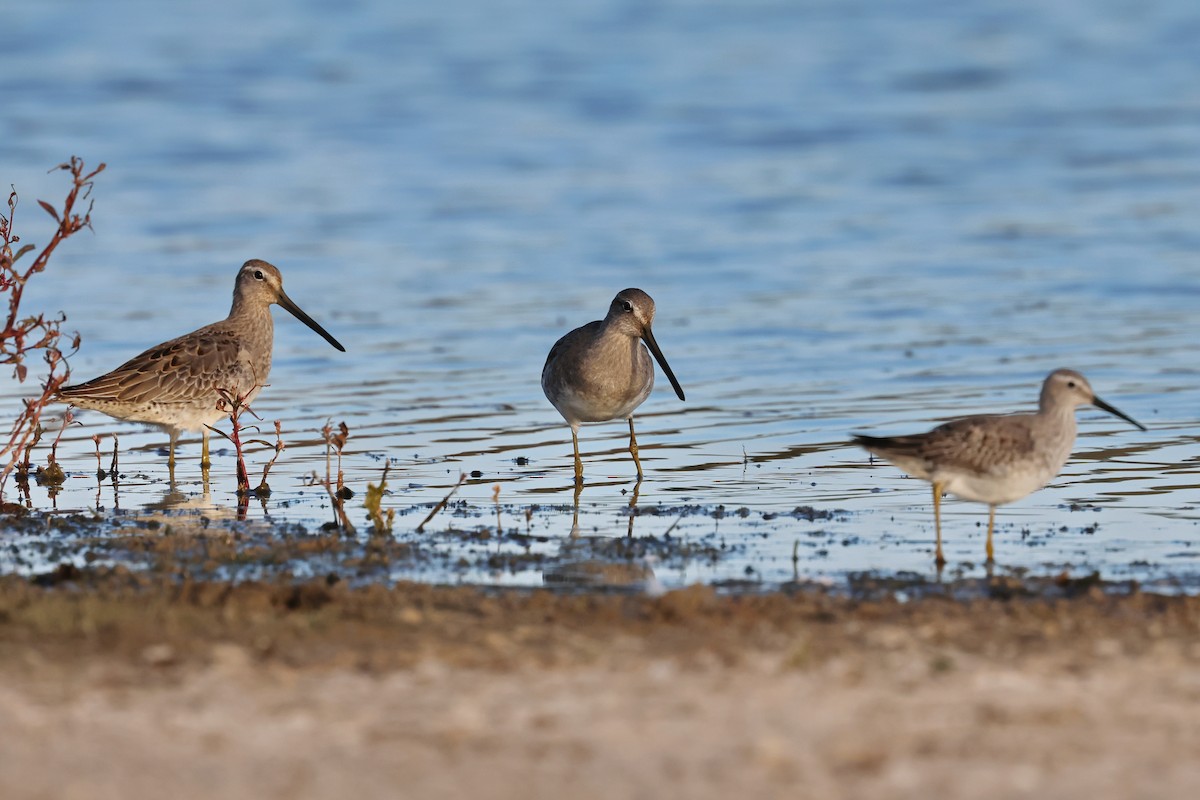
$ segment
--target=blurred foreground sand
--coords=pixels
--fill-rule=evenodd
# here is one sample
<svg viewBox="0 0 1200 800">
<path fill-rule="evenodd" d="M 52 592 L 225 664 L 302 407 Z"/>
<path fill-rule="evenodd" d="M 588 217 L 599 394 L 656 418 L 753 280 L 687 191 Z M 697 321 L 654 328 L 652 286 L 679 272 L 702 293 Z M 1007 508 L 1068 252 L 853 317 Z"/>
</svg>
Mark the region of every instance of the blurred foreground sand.
<svg viewBox="0 0 1200 800">
<path fill-rule="evenodd" d="M 698 587 L 657 598 L 488 592 L 411 586 L 356 591 L 338 587 L 97 585 L 43 589 L 8 578 L 0 582 L 0 798 L 455 798 L 818 797 L 1093 798 L 1194 796 L 1200 784 L 1200 599 L 1106 596 L 1094 589 L 1071 598 L 852 600 L 809 594 L 729 598 Z"/>
</svg>

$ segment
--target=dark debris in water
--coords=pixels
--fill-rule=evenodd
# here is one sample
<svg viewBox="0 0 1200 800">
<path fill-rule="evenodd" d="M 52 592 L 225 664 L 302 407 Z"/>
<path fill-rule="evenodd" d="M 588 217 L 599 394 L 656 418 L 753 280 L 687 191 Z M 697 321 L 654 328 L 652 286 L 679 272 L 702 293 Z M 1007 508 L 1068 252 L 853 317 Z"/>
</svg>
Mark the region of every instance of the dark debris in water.
<svg viewBox="0 0 1200 800">
<path fill-rule="evenodd" d="M 1001 600 L 1073 598 L 1080 596 L 1131 595 L 1141 591 L 1137 581 L 1106 581 L 1096 572 L 1074 578 L 1065 573 L 1053 576 L 1029 576 L 1020 571 L 1003 574 L 995 574 L 977 578 L 952 576 L 945 580 L 917 573 L 903 572 L 888 574 L 869 572 L 850 574 L 844 593 L 853 598 L 877 600 L 890 597 L 904 601 L 936 597 L 960 601 L 983 599 Z M 804 590 L 803 583 L 784 587 L 790 590 Z"/>
<path fill-rule="evenodd" d="M 681 566 L 693 562 L 714 563 L 738 550 L 711 534 L 684 538 L 654 534 L 643 536 L 549 536 L 527 529 L 534 514 L 572 514 L 573 506 L 502 507 L 498 513 L 515 525 L 498 526 L 497 507 L 453 501 L 444 513 L 455 522 L 434 533 L 418 534 L 410 529 L 377 536 L 368 531 L 347 535 L 334 524 L 314 526 L 221 516 L 213 509 L 66 515 L 32 512 L 9 515 L 0 536 L 0 571 L 41 576 L 39 580 L 59 581 L 88 566 L 117 566 L 142 573 L 176 576 L 179 580 L 220 580 L 309 579 L 323 575 L 355 584 L 390 583 L 405 579 L 460 580 L 472 574 L 510 573 L 545 572 L 549 582 L 565 583 L 566 563 L 601 562 L 617 570 L 648 571 L 652 562 Z M 707 513 L 698 508 L 664 510 L 662 514 Z M 598 568 L 589 573 L 593 582 L 606 571 Z M 397 516 L 409 515 L 415 509 L 400 509 Z"/>
<path fill-rule="evenodd" d="M 171 576 L 177 580 L 308 580 L 322 578 L 352 585 L 393 585 L 398 581 L 493 584 L 662 591 L 661 578 L 676 585 L 697 575 L 721 593 L 757 593 L 765 591 L 831 591 L 854 597 L 927 597 L 972 598 L 1069 597 L 1084 593 L 1122 593 L 1137 590 L 1133 581 L 1104 581 L 1099 575 L 1071 576 L 1069 568 L 1050 568 L 1049 577 L 1032 577 L 1017 568 L 978 578 L 981 565 L 963 562 L 942 581 L 933 573 L 842 573 L 821 581 L 802 577 L 797 564 L 828 564 L 836 545 L 869 547 L 873 540 L 836 528 L 849 512 L 801 505 L 786 513 L 698 504 L 648 504 L 614 509 L 606 525 L 589 518 L 587 529 L 567 535 L 562 523 L 579 512 L 572 504 L 472 503 L 458 498 L 447 505 L 433 529 L 419 534 L 409 525 L 376 535 L 370 527 L 349 535 L 333 523 L 307 525 L 274 521 L 269 515 L 244 521 L 222 508 L 52 513 L 11 507 L 0 522 L 0 573 L 15 573 L 58 584 L 80 570 L 118 567 L 148 575 Z M 430 504 L 395 508 L 397 518 L 424 519 Z M 732 530 L 723 519 L 749 520 L 750 529 Z M 1196 591 L 1168 583 L 1153 588 L 1169 593 Z"/>
</svg>

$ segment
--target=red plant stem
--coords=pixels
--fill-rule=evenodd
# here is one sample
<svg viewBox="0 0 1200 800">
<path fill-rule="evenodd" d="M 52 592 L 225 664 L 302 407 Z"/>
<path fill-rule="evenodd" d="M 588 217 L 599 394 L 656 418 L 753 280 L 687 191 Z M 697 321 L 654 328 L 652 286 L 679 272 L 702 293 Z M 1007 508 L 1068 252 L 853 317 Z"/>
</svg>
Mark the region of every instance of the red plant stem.
<svg viewBox="0 0 1200 800">
<path fill-rule="evenodd" d="M 240 425 L 237 418 L 239 415 L 236 410 L 231 416 L 232 422 L 230 439 L 234 445 L 236 454 L 238 495 L 248 493 L 249 489 L 249 485 L 248 476 L 245 464 L 240 436 Z"/>
<path fill-rule="evenodd" d="M 69 163 L 60 164 L 56 169 L 70 170 L 73 177 L 73 185 L 64 202 L 62 214 L 56 218 L 59 224 L 50 241 L 35 258 L 28 270 L 15 275 L 14 285 L 10 299 L 10 308 L 6 326 L 6 331 L 13 331 L 19 311 L 24 286 L 32 275 L 44 271 L 52 253 L 61 242 L 84 227 L 90 227 L 90 210 L 82 217 L 73 213 L 75 204 L 81 190 L 89 189 L 92 179 L 107 167 L 104 163 L 90 173 L 83 175 L 84 164 L 82 160 L 73 156 Z M 9 228 L 11 233 L 15 209 L 15 205 L 10 204 L 11 214 Z"/>
</svg>

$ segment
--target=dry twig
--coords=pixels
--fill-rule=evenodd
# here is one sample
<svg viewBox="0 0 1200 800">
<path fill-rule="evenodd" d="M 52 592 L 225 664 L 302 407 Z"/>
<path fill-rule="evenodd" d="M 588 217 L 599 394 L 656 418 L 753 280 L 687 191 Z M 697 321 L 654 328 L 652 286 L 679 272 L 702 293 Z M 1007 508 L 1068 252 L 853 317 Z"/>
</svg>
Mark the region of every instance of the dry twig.
<svg viewBox="0 0 1200 800">
<path fill-rule="evenodd" d="M 448 502 L 461 486 L 464 482 L 467 476 L 465 472 L 460 474 L 459 480 L 450 491 L 416 528 L 416 533 L 422 533 L 425 526 L 434 516 L 447 506 Z"/>
</svg>

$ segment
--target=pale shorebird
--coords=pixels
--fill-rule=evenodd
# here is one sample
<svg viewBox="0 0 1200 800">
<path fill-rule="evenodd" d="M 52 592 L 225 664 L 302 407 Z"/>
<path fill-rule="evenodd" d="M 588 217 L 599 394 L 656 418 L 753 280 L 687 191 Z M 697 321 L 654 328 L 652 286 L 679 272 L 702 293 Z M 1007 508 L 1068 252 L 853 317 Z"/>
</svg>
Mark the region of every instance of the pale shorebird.
<svg viewBox="0 0 1200 800">
<path fill-rule="evenodd" d="M 680 400 L 685 400 L 684 393 L 657 344 L 651 326 L 655 311 L 654 301 L 642 289 L 630 288 L 620 292 L 614 299 L 605 318 L 574 329 L 558 340 L 550 351 L 542 372 L 541 382 L 545 395 L 570 426 L 572 435 L 576 484 L 582 484 L 583 472 L 578 441 L 578 430 L 581 423 L 628 419 L 630 432 L 630 449 L 639 481 L 643 477 L 633 422 L 633 411 L 649 397 L 655 382 L 651 352 L 666 375 Z"/>
<path fill-rule="evenodd" d="M 950 421 L 922 434 L 891 437 L 853 436 L 855 442 L 913 476 L 932 483 L 937 542 L 936 561 L 939 567 L 945 563 L 941 545 L 940 502 L 943 492 L 990 506 L 986 548 L 988 563 L 994 562 L 993 532 L 996 507 L 1019 499 L 1044 486 L 1058 474 L 1072 452 L 1076 431 L 1075 408 L 1090 404 L 1145 430 L 1144 426 L 1096 396 L 1086 378 L 1075 370 L 1061 369 L 1052 372 L 1043 383 L 1037 412 L 1006 415 L 977 415 Z"/>
<path fill-rule="evenodd" d="M 265 385 L 271 367 L 273 340 L 273 320 L 268 306 L 278 303 L 340 351 L 346 349 L 293 302 L 283 290 L 281 273 L 275 266 L 257 259 L 246 262 L 237 274 L 232 305 L 228 318 L 151 348 L 112 371 L 87 382 L 62 388 L 57 397 L 78 407 L 100 411 L 118 419 L 154 424 L 170 433 L 169 465 L 173 472 L 176 440 L 183 431 L 199 431 L 202 435 L 202 467 L 209 464 L 208 426 L 229 415 L 228 400 L 237 399 L 247 406 Z"/>
</svg>

